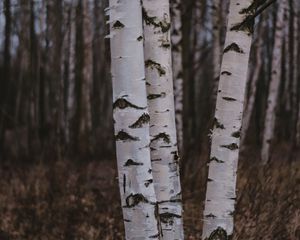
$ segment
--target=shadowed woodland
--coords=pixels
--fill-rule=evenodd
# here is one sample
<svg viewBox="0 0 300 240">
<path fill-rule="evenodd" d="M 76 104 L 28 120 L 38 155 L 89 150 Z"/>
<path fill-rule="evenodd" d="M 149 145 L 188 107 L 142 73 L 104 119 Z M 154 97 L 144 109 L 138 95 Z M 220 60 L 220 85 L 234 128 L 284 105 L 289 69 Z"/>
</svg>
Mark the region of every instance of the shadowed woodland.
<svg viewBox="0 0 300 240">
<path fill-rule="evenodd" d="M 108 6 L 108 0 L 2 0 L 0 4 L 0 185 L 0 239 L 90 239 L 113 240 L 124 239 L 124 230 L 118 185 L 117 169 L 113 128 L 113 110 L 109 39 L 108 17 L 105 10 Z M 298 66 L 300 62 L 299 49 L 300 3 L 296 0 L 287 0 L 284 9 L 282 28 L 278 28 L 280 1 L 274 2 L 268 6 L 252 20 L 254 24 L 254 33 L 250 57 L 243 122 L 241 149 L 237 180 L 237 196 L 233 239 L 248 240 L 300 240 L 300 74 Z M 185 239 L 201 239 L 203 212 L 209 161 L 211 130 L 216 122 L 214 116 L 221 59 L 225 40 L 229 1 L 205 0 L 185 0 L 174 10 L 175 1 L 171 1 L 171 16 L 180 9 L 182 38 L 180 43 L 183 70 L 178 73 L 183 80 L 183 109 L 175 113 L 183 119 L 183 138 L 180 148 L 181 181 L 183 196 Z M 271 83 L 274 79 L 274 72 L 279 73 L 278 97 L 272 115 L 275 125 L 270 143 L 270 157 L 267 165 L 261 165 L 261 151 L 265 133 L 265 124 L 267 117 Z M 172 35 L 179 34 L 172 27 Z M 176 52 L 178 46 L 174 44 L 172 50 Z"/>
</svg>

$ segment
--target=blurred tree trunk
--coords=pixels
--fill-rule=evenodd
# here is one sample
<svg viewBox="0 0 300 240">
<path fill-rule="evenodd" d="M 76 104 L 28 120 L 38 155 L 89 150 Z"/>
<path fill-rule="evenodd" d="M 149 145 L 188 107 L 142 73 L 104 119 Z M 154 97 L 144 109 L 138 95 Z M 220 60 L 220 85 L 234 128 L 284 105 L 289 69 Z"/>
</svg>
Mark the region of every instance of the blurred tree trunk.
<svg viewBox="0 0 300 240">
<path fill-rule="evenodd" d="M 299 35 L 300 27 L 300 3 L 296 0 L 294 3 L 295 14 L 294 17 L 294 43 L 295 48 L 293 52 L 293 56 L 294 60 L 293 64 L 294 68 L 293 79 L 294 77 L 294 87 L 296 87 L 298 91 L 297 100 L 295 99 L 296 100 L 298 105 L 297 108 L 298 113 L 297 111 L 296 128 L 296 147 L 300 147 L 300 96 L 300 82 L 299 80 L 300 76 L 298 68 L 300 62 L 299 55 L 300 46 L 299 45 L 299 41 L 300 33 Z"/>
<path fill-rule="evenodd" d="M 192 134 L 191 133 L 191 120 L 190 113 L 191 105 L 193 104 L 190 100 L 190 95 L 189 90 L 191 85 L 193 85 L 192 77 L 190 72 L 191 68 L 191 61 L 192 57 L 191 46 L 190 42 L 192 30 L 192 14 L 195 1 L 190 0 L 186 0 L 185 4 L 182 5 L 182 30 L 183 38 L 182 36 L 183 68 L 183 82 L 184 80 L 183 87 L 183 129 L 186 129 L 183 133 L 183 139 L 186 139 L 183 143 L 183 159 L 188 160 L 188 157 L 190 146 Z M 186 165 L 184 163 L 183 167 Z"/>
<path fill-rule="evenodd" d="M 157 205 L 157 200 L 155 195 L 150 155 L 149 121 L 150 117 L 148 113 L 145 77 L 144 61 L 143 42 L 142 9 L 140 0 L 109 0 L 110 22 L 111 64 L 112 65 L 114 122 L 117 156 L 119 179 L 119 184 L 125 227 L 126 239 L 159 239 L 158 222 L 157 216 L 158 212 Z"/>
<path fill-rule="evenodd" d="M 4 59 L 3 64 L 3 75 L 0 79 L 0 152 L 2 156 L 3 151 L 2 147 L 4 143 L 4 139 L 3 139 L 6 128 L 7 123 L 7 119 L 9 119 L 8 106 L 8 91 L 10 82 L 11 54 L 11 20 L 12 22 L 11 15 L 11 4 L 10 0 L 4 0 L 3 6 L 4 6 L 5 23 L 4 38 L 4 48 L 3 55 Z"/>
<path fill-rule="evenodd" d="M 219 0 L 213 0 L 212 3 L 212 22 L 213 32 L 212 30 L 213 38 L 212 46 L 213 50 L 213 87 L 212 98 L 213 106 L 215 106 L 216 99 L 217 95 L 218 85 L 220 75 L 221 55 L 221 26 L 222 26 L 221 22 L 222 12 L 221 5 L 221 1 Z"/>
<path fill-rule="evenodd" d="M 91 31 L 90 20 L 88 19 L 89 11 L 87 0 L 79 0 L 77 5 L 76 12 L 76 40 L 75 47 L 76 51 L 75 74 L 75 90 L 76 102 L 75 119 L 74 117 L 75 125 L 75 149 L 84 154 L 89 153 L 89 135 L 91 128 L 91 119 L 90 96 L 90 90 L 92 78 L 92 54 L 91 50 L 92 48 Z"/>
<path fill-rule="evenodd" d="M 248 20 L 255 12 L 253 5 L 251 0 L 231 0 L 228 20 L 227 31 L 219 84 L 215 116 L 215 123 L 211 138 L 211 153 L 207 186 L 204 216 L 204 221 L 202 239 L 226 239 L 233 234 L 233 214 L 235 210 L 236 188 L 236 178 L 239 150 L 240 135 L 247 77 L 249 59 L 253 28 L 253 22 Z"/>
<path fill-rule="evenodd" d="M 93 64 L 92 35 L 93 37 L 92 28 L 91 15 L 92 15 L 89 0 L 83 0 L 83 32 L 84 40 L 83 38 L 84 43 L 83 48 L 84 52 L 83 53 L 84 62 L 83 71 L 82 96 L 82 110 L 83 118 L 81 122 L 80 131 L 84 141 L 85 145 L 84 147 L 85 151 L 90 152 L 90 135 L 92 126 L 91 109 L 91 91 L 93 76 Z"/>
<path fill-rule="evenodd" d="M 182 32 L 181 9 L 181 0 L 171 0 L 171 9 L 172 31 L 171 33 L 172 49 L 173 73 L 174 79 L 175 115 L 177 133 L 178 147 L 181 156 L 183 149 L 183 81 L 182 48 Z"/>
<path fill-rule="evenodd" d="M 261 156 L 262 164 L 266 164 L 269 160 L 270 156 L 270 148 L 274 135 L 276 119 L 276 115 L 278 103 L 279 90 L 281 80 L 282 56 L 282 52 L 284 32 L 285 21 L 284 20 L 284 14 L 286 10 L 286 0 L 283 0 L 279 2 L 278 6 L 276 23 L 275 36 L 275 40 L 274 44 L 272 62 L 271 79 L 269 87 L 269 91 L 268 96 L 266 114 L 264 124 L 263 139 Z"/>
<path fill-rule="evenodd" d="M 49 105 L 51 110 L 50 113 L 51 124 L 49 125 L 53 128 L 52 132 L 51 141 L 55 148 L 56 154 L 60 154 L 63 134 L 63 126 L 64 128 L 63 119 L 63 74 L 62 70 L 63 60 L 63 51 L 64 35 L 62 25 L 63 27 L 63 5 L 62 1 L 58 0 L 53 1 L 49 2 L 49 18 L 50 29 L 49 27 L 50 35 L 50 42 L 52 47 L 50 64 L 51 71 L 51 75 L 49 81 Z"/>
<path fill-rule="evenodd" d="M 75 127 L 75 104 L 76 104 L 75 97 L 75 74 L 76 48 L 75 50 L 76 44 L 76 38 L 77 34 L 76 23 L 76 12 L 77 0 L 71 2 L 70 6 L 69 15 L 69 19 L 70 25 L 69 23 L 68 39 L 69 43 L 68 44 L 69 50 L 68 48 L 69 53 L 68 60 L 69 64 L 68 65 L 68 75 L 66 89 L 67 94 L 66 101 L 67 101 L 66 106 L 66 117 L 67 127 L 66 125 L 67 130 L 66 135 L 67 143 L 72 146 L 74 146 L 74 141 L 75 137 L 74 133 Z"/>
<path fill-rule="evenodd" d="M 263 15 L 258 27 L 258 32 L 256 48 L 255 63 L 253 74 L 251 74 L 251 79 L 249 92 L 247 102 L 246 100 L 243 118 L 243 124 L 241 138 L 241 147 L 242 149 L 245 145 L 245 139 L 250 125 L 256 98 L 258 82 L 261 76 L 263 63 L 263 58 L 262 54 L 264 42 L 263 35 L 264 31 L 266 30 L 264 20 L 265 20 L 264 15 Z"/>
<path fill-rule="evenodd" d="M 161 231 L 161 239 L 169 240 L 176 239 L 183 239 L 182 205 L 181 200 L 181 188 L 179 176 L 179 162 L 176 132 L 173 85 L 171 43 L 171 23 L 169 5 L 169 0 L 143 0 L 144 34 L 145 39 L 144 43 L 145 49 L 146 80 L 150 118 L 151 157 L 155 190 L 158 202 Z"/>
<path fill-rule="evenodd" d="M 30 15 L 29 32 L 29 63 L 29 78 L 26 83 L 26 87 L 27 91 L 26 92 L 28 100 L 28 106 L 27 113 L 28 123 L 27 125 L 28 129 L 28 133 L 29 153 L 34 155 L 39 146 L 38 129 L 39 124 L 38 115 L 38 91 L 39 87 L 38 74 L 39 65 L 38 48 L 38 41 L 36 31 L 36 21 L 35 8 L 36 6 L 34 1 L 30 0 L 30 9 L 28 9 Z"/>
<path fill-rule="evenodd" d="M 298 67 L 300 62 L 299 59 L 299 41 L 300 33 L 299 35 L 300 27 L 299 29 L 300 9 L 299 11 L 300 6 L 299 1 L 296 0 L 291 2 L 292 16 L 292 23 L 291 30 L 293 41 L 293 48 L 291 54 L 291 63 L 292 73 L 291 77 L 292 81 L 292 108 L 293 112 L 292 117 L 293 115 L 292 122 L 293 126 L 292 131 L 292 139 L 294 143 L 294 146 L 300 146 L 300 137 L 298 142 L 297 137 L 297 121 L 300 121 L 299 116 L 299 111 L 300 103 L 299 105 L 300 95 L 299 72 Z"/>
</svg>

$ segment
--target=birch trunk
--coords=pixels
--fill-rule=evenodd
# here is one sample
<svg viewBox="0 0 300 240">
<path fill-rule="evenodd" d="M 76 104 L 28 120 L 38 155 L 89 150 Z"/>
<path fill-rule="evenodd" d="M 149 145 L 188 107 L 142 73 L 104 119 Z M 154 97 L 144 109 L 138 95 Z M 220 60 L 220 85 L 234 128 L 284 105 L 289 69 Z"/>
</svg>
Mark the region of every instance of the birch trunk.
<svg viewBox="0 0 300 240">
<path fill-rule="evenodd" d="M 143 0 L 144 34 L 145 40 L 144 44 L 145 48 L 145 59 L 148 102 L 150 117 L 151 157 L 153 170 L 154 184 L 156 194 L 159 205 L 159 213 L 161 232 L 161 239 L 167 240 L 183 239 L 182 207 L 181 200 L 181 190 L 179 174 L 179 161 L 177 144 L 174 105 L 172 66 L 171 61 L 170 19 L 169 4 L 169 0 Z"/>
<path fill-rule="evenodd" d="M 275 127 L 276 113 L 276 109 L 278 100 L 280 83 L 281 77 L 282 56 L 282 52 L 284 32 L 284 16 L 286 5 L 286 0 L 280 1 L 278 6 L 277 15 L 275 35 L 275 39 L 273 51 L 271 78 L 269 89 L 265 119 L 264 124 L 263 140 L 262 145 L 262 150 L 261 154 L 262 164 L 266 164 L 269 160 L 270 156 L 270 148 L 272 139 L 273 139 Z"/>
<path fill-rule="evenodd" d="M 245 20 L 250 18 L 256 12 L 253 8 L 253 1 L 249 0 L 231 0 L 225 45 L 221 70 L 217 100 L 215 116 L 215 125 L 211 137 L 212 142 L 206 196 L 203 231 L 202 239 L 226 239 L 233 234 L 233 214 L 235 209 L 236 189 L 236 178 L 239 150 L 240 134 L 243 110 L 245 91 L 247 76 L 250 49 L 252 40 L 253 23 Z"/>
<path fill-rule="evenodd" d="M 144 65 L 140 63 L 144 61 L 143 46 L 143 36 L 141 2 L 138 0 L 110 0 L 110 36 L 112 67 L 114 111 L 114 122 L 117 153 L 119 183 L 124 220 L 125 225 L 126 239 L 138 240 L 139 239 L 159 239 L 157 213 L 157 202 L 154 189 L 152 170 L 150 157 L 149 116 L 147 108 L 147 103 Z"/>
<path fill-rule="evenodd" d="M 182 33 L 181 10 L 181 0 L 171 0 L 171 7 L 172 31 L 171 35 L 172 47 L 173 74 L 174 78 L 174 88 L 175 110 L 175 115 L 177 135 L 177 140 L 179 151 L 182 155 L 183 149 L 183 76 L 182 53 Z"/>
</svg>

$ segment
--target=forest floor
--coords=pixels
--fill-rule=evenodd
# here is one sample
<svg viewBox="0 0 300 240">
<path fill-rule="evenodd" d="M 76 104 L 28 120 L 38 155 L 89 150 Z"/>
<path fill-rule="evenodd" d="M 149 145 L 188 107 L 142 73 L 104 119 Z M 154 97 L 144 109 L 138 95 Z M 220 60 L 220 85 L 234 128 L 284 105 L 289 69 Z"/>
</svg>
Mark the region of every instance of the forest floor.
<svg viewBox="0 0 300 240">
<path fill-rule="evenodd" d="M 26 166 L 13 166 L 5 165 L 0 168 L 0 240 L 122 240 L 124 234 L 120 204 L 115 161 L 90 162 L 76 164 L 71 161 L 59 161 L 51 165 L 42 163 Z M 249 149 L 243 156 L 239 165 L 237 211 L 235 216 L 236 226 L 234 239 L 245 240 L 300 240 L 300 153 L 292 161 L 288 159 L 288 149 L 283 148 L 274 157 L 271 164 L 263 169 L 258 166 L 258 158 L 257 151 Z M 193 172 L 185 177 L 182 184 L 184 189 L 183 196 L 184 202 L 185 240 L 201 239 L 202 216 L 201 215 L 205 190 L 205 170 Z M 204 153 L 193 169 L 204 169 L 206 157 Z"/>
</svg>

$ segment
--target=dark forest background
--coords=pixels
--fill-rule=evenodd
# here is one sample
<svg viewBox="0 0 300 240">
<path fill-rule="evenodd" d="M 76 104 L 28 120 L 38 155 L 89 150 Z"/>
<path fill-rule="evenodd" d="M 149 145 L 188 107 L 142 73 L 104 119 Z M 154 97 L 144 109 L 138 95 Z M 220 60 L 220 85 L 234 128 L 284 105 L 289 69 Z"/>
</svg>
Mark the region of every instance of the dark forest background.
<svg viewBox="0 0 300 240">
<path fill-rule="evenodd" d="M 108 33 L 106 10 L 108 0 L 2 0 L 0 4 L 0 158 L 1 164 L 0 177 L 0 239 L 122 239 L 123 233 L 116 176 L 113 131 L 109 41 L 105 37 Z M 282 73 L 279 98 L 276 111 L 276 132 L 272 150 L 272 158 L 268 167 L 260 167 L 260 150 L 271 72 L 277 5 L 273 4 L 256 18 L 254 38 L 252 49 L 246 102 L 251 95 L 255 72 L 259 72 L 256 86 L 255 103 L 250 123 L 242 149 L 238 185 L 239 191 L 236 234 L 235 239 L 296 239 L 300 239 L 299 147 L 297 139 L 300 94 L 299 55 L 294 54 L 299 48 L 300 39 L 296 37 L 295 21 L 300 26 L 299 9 L 294 7 L 295 1 L 290 0 L 285 16 L 283 48 L 279 50 L 282 57 Z M 181 153 L 181 170 L 184 193 L 186 239 L 199 239 L 201 231 L 201 209 L 205 191 L 206 167 L 209 151 L 209 134 L 212 127 L 215 101 L 213 63 L 213 9 L 211 0 L 185 0 L 181 7 L 182 15 L 182 33 L 184 93 L 184 147 Z M 224 45 L 228 1 L 221 1 L 219 12 L 220 46 Z M 263 168 L 265 175 L 263 179 L 256 177 Z M 295 83 L 295 73 L 298 79 Z"/>
</svg>

